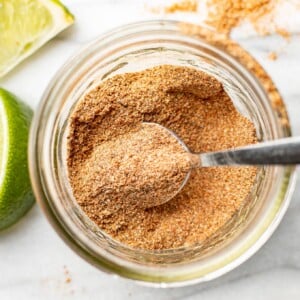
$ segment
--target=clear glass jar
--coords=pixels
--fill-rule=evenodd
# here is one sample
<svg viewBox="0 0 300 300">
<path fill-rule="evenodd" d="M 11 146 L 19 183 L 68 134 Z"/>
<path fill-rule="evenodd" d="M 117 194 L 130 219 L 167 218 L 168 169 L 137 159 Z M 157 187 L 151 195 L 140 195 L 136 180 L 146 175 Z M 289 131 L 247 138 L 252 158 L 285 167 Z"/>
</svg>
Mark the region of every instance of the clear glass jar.
<svg viewBox="0 0 300 300">
<path fill-rule="evenodd" d="M 67 177 L 66 166 L 66 139 L 68 119 L 76 103 L 87 89 L 107 78 L 120 73 L 140 70 L 162 64 L 169 64 L 193 67 L 211 74 L 220 80 L 239 111 L 254 122 L 260 141 L 290 136 L 289 124 L 281 122 L 279 115 L 273 108 L 268 97 L 259 82 L 247 69 L 226 53 L 203 40 L 185 34 L 180 30 L 178 22 L 164 21 L 152 21 L 133 24 L 122 27 L 103 35 L 83 49 L 66 63 L 56 75 L 45 93 L 33 122 L 29 152 L 30 158 L 30 169 L 33 187 L 37 200 L 54 228 L 74 251 L 99 269 L 147 284 L 161 286 L 181 286 L 213 279 L 235 268 L 256 252 L 266 241 L 278 225 L 288 206 L 295 178 L 294 167 L 264 167 L 259 170 L 256 183 L 245 204 L 241 208 L 224 227 L 206 241 L 194 247 L 155 251 L 149 251 L 133 249 L 114 241 L 85 216 L 73 197 Z"/>
</svg>

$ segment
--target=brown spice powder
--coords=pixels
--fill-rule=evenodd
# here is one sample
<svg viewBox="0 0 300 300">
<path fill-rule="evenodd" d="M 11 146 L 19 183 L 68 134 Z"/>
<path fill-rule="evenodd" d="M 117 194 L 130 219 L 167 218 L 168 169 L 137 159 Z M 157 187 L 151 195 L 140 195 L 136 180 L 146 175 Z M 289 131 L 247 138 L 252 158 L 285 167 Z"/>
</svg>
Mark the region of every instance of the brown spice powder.
<svg viewBox="0 0 300 300">
<path fill-rule="evenodd" d="M 161 204 L 174 197 L 181 186 L 190 168 L 190 156 L 173 136 L 166 130 L 153 123 L 144 123 L 129 132 L 94 146 L 93 152 L 84 162 L 81 167 L 80 172 L 82 179 L 76 183 L 76 189 L 80 190 L 83 196 L 77 199 L 83 206 L 86 201 L 86 195 L 89 194 L 91 198 L 98 199 L 113 207 L 115 203 L 122 201 L 122 206 L 152 207 Z"/>
<path fill-rule="evenodd" d="M 185 12 L 196 12 L 198 9 L 198 0 L 182 0 L 165 7 L 164 10 L 165 13 Z"/>
<path fill-rule="evenodd" d="M 71 278 L 70 273 L 66 266 L 62 267 L 64 268 L 65 282 L 67 284 L 71 283 L 72 279 Z"/>
<path fill-rule="evenodd" d="M 117 75 L 105 81 L 87 93 L 77 105 L 70 121 L 68 160 L 69 177 L 75 198 L 86 214 L 102 229 L 119 241 L 136 248 L 147 249 L 165 249 L 196 244 L 209 237 L 225 224 L 242 205 L 250 191 L 256 176 L 256 167 L 218 167 L 193 170 L 189 181 L 180 193 L 170 201 L 162 205 L 146 209 L 131 205 L 122 197 L 107 198 L 104 193 L 99 193 L 99 186 L 103 183 L 95 172 L 99 165 L 105 164 L 107 160 L 95 154 L 102 145 L 133 131 L 144 122 L 153 122 L 161 124 L 177 133 L 190 149 L 195 152 L 205 152 L 232 148 L 256 142 L 254 125 L 247 119 L 238 113 L 230 99 L 219 82 L 208 74 L 190 68 L 165 65 L 139 72 Z"/>
<path fill-rule="evenodd" d="M 207 3 L 208 11 L 208 15 L 206 23 L 212 26 L 217 29 L 217 31 L 227 34 L 230 34 L 231 30 L 239 25 L 243 21 L 247 20 L 251 22 L 259 33 L 266 34 L 265 30 L 258 26 L 258 22 L 267 17 L 272 18 L 271 14 L 279 0 L 208 0 Z"/>
<path fill-rule="evenodd" d="M 247 21 L 251 23 L 257 33 L 263 36 L 268 35 L 274 31 L 288 41 L 290 41 L 291 33 L 286 30 L 287 29 L 277 27 L 275 20 L 276 8 L 282 0 L 183 0 L 179 0 L 168 6 L 164 7 L 163 12 L 170 14 L 175 13 L 179 11 L 184 12 L 197 12 L 200 4 L 205 5 L 207 12 L 204 22 L 218 31 L 229 36 L 232 30 L 237 27 L 243 22 Z M 151 12 L 156 13 L 160 13 L 162 9 L 157 8 L 151 8 Z"/>
<path fill-rule="evenodd" d="M 276 33 L 285 39 L 289 42 L 291 39 L 291 33 L 286 30 L 282 28 L 277 28 L 276 31 Z"/>
<path fill-rule="evenodd" d="M 268 59 L 273 60 L 271 61 L 275 61 L 278 57 L 278 54 L 275 52 L 273 51 L 268 54 Z"/>
</svg>

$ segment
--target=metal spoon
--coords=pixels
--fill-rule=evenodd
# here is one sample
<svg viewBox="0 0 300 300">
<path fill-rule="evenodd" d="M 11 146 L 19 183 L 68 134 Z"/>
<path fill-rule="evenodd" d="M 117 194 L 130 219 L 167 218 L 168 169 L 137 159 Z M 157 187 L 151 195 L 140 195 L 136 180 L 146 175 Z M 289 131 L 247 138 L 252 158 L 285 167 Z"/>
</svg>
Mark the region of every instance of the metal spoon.
<svg viewBox="0 0 300 300">
<path fill-rule="evenodd" d="M 191 167 L 181 185 L 179 186 L 176 194 L 178 194 L 187 182 L 191 172 L 191 169 L 201 167 L 229 166 L 256 165 L 287 165 L 300 164 L 300 137 L 293 137 L 269 141 L 227 150 L 204 153 L 192 153 L 181 139 L 171 130 L 157 123 L 147 123 L 152 125 L 159 126 L 161 130 L 166 131 L 175 138 L 188 153 L 190 153 Z M 164 199 L 162 197 L 160 205 L 172 199 L 175 195 L 172 198 Z"/>
</svg>

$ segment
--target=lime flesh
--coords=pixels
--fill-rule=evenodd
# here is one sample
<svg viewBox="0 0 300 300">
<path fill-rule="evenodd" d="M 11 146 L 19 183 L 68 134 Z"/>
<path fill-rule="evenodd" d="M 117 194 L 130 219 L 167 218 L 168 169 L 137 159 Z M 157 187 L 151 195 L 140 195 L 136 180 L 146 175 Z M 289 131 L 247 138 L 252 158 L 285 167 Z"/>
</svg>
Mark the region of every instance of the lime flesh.
<svg viewBox="0 0 300 300">
<path fill-rule="evenodd" d="M 57 0 L 0 0 L 0 77 L 5 74 L 21 61 L 30 55 L 45 43 L 61 31 L 73 23 L 74 19 L 71 13 Z"/>
<path fill-rule="evenodd" d="M 10 93 L 0 88 L 0 230 L 8 227 L 17 222 L 30 208 L 34 204 L 34 199 L 31 187 L 28 169 L 27 153 L 29 129 L 32 116 L 32 110 Z"/>
</svg>

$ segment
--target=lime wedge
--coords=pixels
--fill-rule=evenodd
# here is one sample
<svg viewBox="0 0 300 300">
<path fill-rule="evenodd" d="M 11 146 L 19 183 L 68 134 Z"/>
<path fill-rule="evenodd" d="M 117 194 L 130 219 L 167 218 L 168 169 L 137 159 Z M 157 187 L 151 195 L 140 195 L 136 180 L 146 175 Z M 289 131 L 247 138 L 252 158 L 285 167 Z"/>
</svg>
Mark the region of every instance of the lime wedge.
<svg viewBox="0 0 300 300">
<path fill-rule="evenodd" d="M 21 61 L 30 55 L 49 40 L 61 31 L 73 23 L 74 18 L 70 12 L 57 0 L 0 0 L 0 77 L 4 75 Z"/>
<path fill-rule="evenodd" d="M 27 157 L 27 153 L 29 129 L 32 116 L 32 110 L 19 100 L 13 95 L 6 91 L 0 88 L 0 230 L 10 226 L 19 220 L 30 208 L 34 202 L 34 198 L 32 193 L 29 175 Z"/>
</svg>

